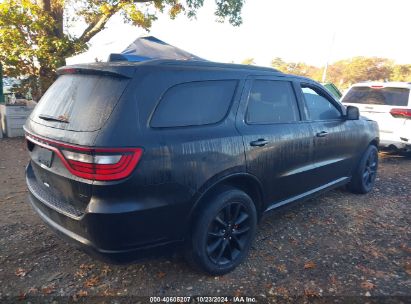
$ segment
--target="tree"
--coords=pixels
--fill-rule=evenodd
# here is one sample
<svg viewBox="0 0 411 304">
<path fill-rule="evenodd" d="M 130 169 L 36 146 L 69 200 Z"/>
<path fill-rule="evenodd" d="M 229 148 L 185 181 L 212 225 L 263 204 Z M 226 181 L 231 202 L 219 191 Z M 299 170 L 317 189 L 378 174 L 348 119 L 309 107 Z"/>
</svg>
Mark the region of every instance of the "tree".
<svg viewBox="0 0 411 304">
<path fill-rule="evenodd" d="M 411 81 L 411 65 L 397 65 L 390 59 L 374 57 L 353 57 L 353 58 L 341 60 L 333 63 L 328 66 L 327 75 L 327 82 L 332 82 L 341 89 L 345 89 L 354 83 L 365 81 Z M 275 68 L 283 72 L 311 78 L 318 81 L 321 80 L 324 67 L 317 67 L 306 64 L 302 62 L 287 62 L 278 57 L 273 59 L 271 65 Z"/>
<path fill-rule="evenodd" d="M 244 59 L 241 63 L 241 64 L 248 65 L 255 65 L 255 63 L 254 58 L 248 58 Z"/>
<path fill-rule="evenodd" d="M 398 81 L 411 82 L 411 64 L 406 64 L 404 65 L 395 65 L 393 68 L 391 76 L 391 80 L 394 81 Z"/>
<path fill-rule="evenodd" d="M 39 98 L 54 80 L 56 76 L 55 72 L 58 67 L 65 64 L 65 58 L 80 53 L 88 48 L 88 42 L 103 29 L 108 21 L 114 14 L 119 13 L 124 17 L 125 21 L 148 30 L 156 19 L 158 13 L 166 11 L 172 20 L 182 12 L 190 18 L 195 18 L 197 11 L 204 5 L 204 0 L 186 0 L 183 4 L 178 0 L 57 0 L 4 0 L 0 5 L 0 61 L 3 65 L 5 75 L 12 77 L 24 77 L 23 88 L 30 88 L 35 99 Z M 215 0 L 217 20 L 221 22 L 227 18 L 232 25 L 237 26 L 241 24 L 241 10 L 245 0 Z M 82 34 L 76 36 L 70 33 L 71 26 L 77 22 L 84 22 L 86 26 Z"/>
<path fill-rule="evenodd" d="M 271 65 L 274 68 L 282 72 L 296 75 L 308 77 L 312 78 L 317 79 L 316 75 L 319 74 L 319 68 L 314 66 L 309 65 L 302 62 L 285 62 L 282 58 L 278 57 L 272 60 Z"/>
<path fill-rule="evenodd" d="M 365 81 L 381 81 L 390 80 L 394 65 L 393 61 L 385 58 L 371 57 L 354 57 L 352 58 L 338 61 L 329 66 L 327 75 L 327 79 L 343 88 L 348 88 L 351 84 Z"/>
</svg>

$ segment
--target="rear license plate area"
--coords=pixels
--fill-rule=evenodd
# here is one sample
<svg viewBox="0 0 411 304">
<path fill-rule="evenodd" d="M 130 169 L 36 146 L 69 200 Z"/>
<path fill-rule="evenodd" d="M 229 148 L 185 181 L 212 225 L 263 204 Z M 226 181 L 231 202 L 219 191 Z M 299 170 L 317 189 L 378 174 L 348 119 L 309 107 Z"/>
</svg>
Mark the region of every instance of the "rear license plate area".
<svg viewBox="0 0 411 304">
<path fill-rule="evenodd" d="M 51 167 L 53 159 L 53 151 L 40 147 L 36 147 L 36 160 L 41 164 L 39 165 L 43 165 L 49 168 Z"/>
</svg>

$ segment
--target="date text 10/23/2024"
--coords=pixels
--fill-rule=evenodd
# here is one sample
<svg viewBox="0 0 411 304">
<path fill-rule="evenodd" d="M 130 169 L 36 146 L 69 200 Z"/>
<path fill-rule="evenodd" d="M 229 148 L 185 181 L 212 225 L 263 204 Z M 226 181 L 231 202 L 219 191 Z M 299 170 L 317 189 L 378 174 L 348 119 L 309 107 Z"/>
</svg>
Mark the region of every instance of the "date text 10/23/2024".
<svg viewBox="0 0 411 304">
<path fill-rule="evenodd" d="M 256 303 L 257 301 L 255 297 L 237 296 L 230 297 L 222 296 L 185 296 L 181 297 L 177 296 L 165 297 L 164 296 L 160 297 L 155 297 L 150 297 L 150 303 Z"/>
</svg>

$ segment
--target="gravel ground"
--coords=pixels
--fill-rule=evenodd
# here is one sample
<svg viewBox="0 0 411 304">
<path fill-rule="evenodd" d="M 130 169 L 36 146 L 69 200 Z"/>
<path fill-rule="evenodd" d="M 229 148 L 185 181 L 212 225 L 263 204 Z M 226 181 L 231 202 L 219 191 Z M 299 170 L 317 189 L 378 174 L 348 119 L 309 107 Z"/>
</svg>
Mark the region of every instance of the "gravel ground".
<svg viewBox="0 0 411 304">
<path fill-rule="evenodd" d="M 361 296 L 369 296 L 374 299 L 411 302 L 411 158 L 395 155 L 381 154 L 379 177 L 373 192 L 364 196 L 352 194 L 343 189 L 337 189 L 315 199 L 267 215 L 260 225 L 256 240 L 247 261 L 233 272 L 221 277 L 210 277 L 195 272 L 186 265 L 181 257 L 156 259 L 126 266 L 108 265 L 93 259 L 62 241 L 45 226 L 28 204 L 26 198 L 27 193 L 24 178 L 24 168 L 28 159 L 23 139 L 2 139 L 0 146 L 0 302 L 36 302 L 39 298 L 41 302 L 92 299 L 92 296 L 101 296 L 98 301 L 115 298 L 110 296 L 122 296 L 132 302 L 131 296 L 177 296 L 200 295 L 210 296 L 223 295 L 257 297 L 257 302 L 275 297 L 286 300 L 296 297 L 331 299 L 336 296 L 355 299 Z"/>
</svg>

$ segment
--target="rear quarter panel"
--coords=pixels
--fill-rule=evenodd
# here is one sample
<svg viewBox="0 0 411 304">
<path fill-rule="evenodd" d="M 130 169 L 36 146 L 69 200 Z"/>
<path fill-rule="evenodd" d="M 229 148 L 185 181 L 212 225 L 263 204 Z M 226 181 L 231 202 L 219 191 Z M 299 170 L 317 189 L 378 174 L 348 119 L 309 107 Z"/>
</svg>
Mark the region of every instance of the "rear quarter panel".
<svg viewBox="0 0 411 304">
<path fill-rule="evenodd" d="M 137 201 L 132 204 L 141 204 L 142 208 L 156 208 L 163 205 L 170 211 L 166 215 L 158 218 L 171 234 L 167 238 L 174 238 L 181 235 L 188 220 L 188 215 L 195 200 L 209 185 L 227 175 L 240 172 L 245 172 L 245 159 L 242 138 L 235 127 L 235 117 L 244 81 L 234 73 L 218 73 L 189 69 L 181 71 L 151 68 L 147 71 L 145 68 L 138 71 L 133 83 L 134 90 L 125 96 L 113 112 L 110 120 L 101 131 L 96 141 L 96 146 L 143 147 L 144 152 L 140 161 L 132 176 L 121 186 L 127 194 L 121 194 L 125 202 Z M 168 88 L 180 83 L 204 80 L 218 80 L 220 79 L 238 79 L 238 84 L 228 114 L 222 122 L 211 125 L 187 127 L 161 128 L 150 128 L 150 119 L 157 103 Z M 100 187 L 104 193 L 103 197 L 113 192 L 107 187 Z M 118 192 L 117 186 L 113 185 L 112 190 Z"/>
</svg>

